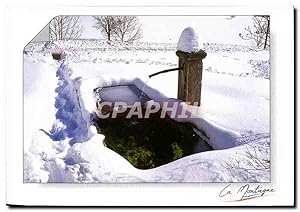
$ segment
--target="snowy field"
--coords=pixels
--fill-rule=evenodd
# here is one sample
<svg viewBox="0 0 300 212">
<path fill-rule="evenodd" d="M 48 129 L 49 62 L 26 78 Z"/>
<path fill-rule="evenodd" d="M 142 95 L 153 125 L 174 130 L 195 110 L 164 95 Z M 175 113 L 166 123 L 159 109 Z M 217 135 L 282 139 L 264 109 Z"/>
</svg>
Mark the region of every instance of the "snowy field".
<svg viewBox="0 0 300 212">
<path fill-rule="evenodd" d="M 80 40 L 76 41 L 68 41 L 29 43 L 24 50 L 24 182 L 61 182 L 96 183 L 133 182 L 268 182 L 270 178 L 270 84 L 269 51 L 260 51 L 253 47 L 237 45 L 206 43 L 201 47 L 207 52 L 207 56 L 203 61 L 204 68 L 203 72 L 201 112 L 196 119 L 189 120 L 210 137 L 207 141 L 215 150 L 191 155 L 153 169 L 143 170 L 136 169 L 125 159 L 103 145 L 104 135 L 98 134 L 90 121 L 96 109 L 96 101 L 93 90 L 98 87 L 123 84 L 134 84 L 155 101 L 176 101 L 178 74 L 177 70 L 148 79 L 148 75 L 166 69 L 177 67 L 176 44 L 170 43 L 141 43 L 129 46 L 109 45 L 102 41 L 92 40 Z M 52 59 L 51 52 L 63 51 L 62 59 L 58 61 Z"/>
</svg>

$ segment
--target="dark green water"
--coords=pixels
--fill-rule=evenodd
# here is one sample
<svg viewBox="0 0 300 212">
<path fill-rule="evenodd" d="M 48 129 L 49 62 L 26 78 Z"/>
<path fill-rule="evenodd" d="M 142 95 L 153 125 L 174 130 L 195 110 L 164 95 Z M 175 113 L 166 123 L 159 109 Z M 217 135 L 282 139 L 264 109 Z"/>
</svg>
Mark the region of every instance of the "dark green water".
<svg viewBox="0 0 300 212">
<path fill-rule="evenodd" d="M 98 118 L 95 122 L 98 132 L 106 136 L 104 141 L 106 146 L 119 154 L 129 161 L 134 167 L 141 169 L 147 169 L 156 167 L 195 153 L 212 150 L 210 146 L 203 141 L 195 132 L 193 124 L 187 123 L 177 122 L 166 116 L 166 118 L 160 118 L 160 111 L 150 115 L 150 118 L 145 119 L 134 116 L 129 119 L 125 118 L 127 112 L 120 114 L 114 119 L 111 118 L 103 119 Z"/>
</svg>

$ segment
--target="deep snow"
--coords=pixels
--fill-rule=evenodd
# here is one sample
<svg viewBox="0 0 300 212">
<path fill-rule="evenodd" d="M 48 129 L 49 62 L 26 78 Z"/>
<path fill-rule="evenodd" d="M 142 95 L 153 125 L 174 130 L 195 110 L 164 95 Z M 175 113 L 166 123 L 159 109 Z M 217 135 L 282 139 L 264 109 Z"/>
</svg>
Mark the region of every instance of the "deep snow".
<svg viewBox="0 0 300 212">
<path fill-rule="evenodd" d="M 233 182 L 265 182 L 270 180 L 269 159 L 269 79 L 268 52 L 257 51 L 251 47 L 211 44 L 205 44 L 204 49 L 209 53 L 204 62 L 202 102 L 199 116 L 191 121 L 208 134 L 210 138 L 207 142 L 216 150 L 192 155 L 154 169 L 146 170 L 138 170 L 123 158 L 103 145 L 103 136 L 96 133 L 96 128 L 90 124 L 90 116 L 95 115 L 96 107 L 93 90 L 98 87 L 113 85 L 133 83 L 151 98 L 159 102 L 165 101 L 174 102 L 177 90 L 177 72 L 172 72 L 148 79 L 149 74 L 177 65 L 176 49 L 175 45 L 169 44 L 162 45 L 146 43 L 135 46 L 120 46 L 112 47 L 97 41 L 63 41 L 52 43 L 43 43 L 29 44 L 24 51 L 24 98 L 24 118 L 25 144 L 24 155 L 24 182 Z M 63 59 L 59 62 L 52 60 L 50 51 L 58 51 L 64 48 Z M 258 158 L 264 165 L 252 162 Z"/>
</svg>

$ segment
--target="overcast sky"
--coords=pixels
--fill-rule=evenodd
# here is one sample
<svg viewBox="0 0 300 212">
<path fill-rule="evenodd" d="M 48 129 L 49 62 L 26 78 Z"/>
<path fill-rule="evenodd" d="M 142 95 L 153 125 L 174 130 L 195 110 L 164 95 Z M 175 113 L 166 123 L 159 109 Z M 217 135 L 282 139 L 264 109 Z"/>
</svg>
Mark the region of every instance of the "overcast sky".
<svg viewBox="0 0 300 212">
<path fill-rule="evenodd" d="M 142 41 L 151 42 L 177 42 L 182 31 L 187 27 L 193 27 L 197 32 L 202 43 L 211 42 L 230 44 L 249 44 L 248 42 L 243 40 L 239 37 L 239 33 L 243 33 L 245 27 L 252 24 L 252 16 L 237 16 L 230 20 L 228 16 L 139 16 L 139 19 L 142 25 L 143 33 Z M 101 38 L 101 33 L 93 27 L 94 23 L 92 16 L 81 16 L 81 23 L 85 26 L 85 30 L 82 35 L 82 39 L 97 39 Z"/>
</svg>

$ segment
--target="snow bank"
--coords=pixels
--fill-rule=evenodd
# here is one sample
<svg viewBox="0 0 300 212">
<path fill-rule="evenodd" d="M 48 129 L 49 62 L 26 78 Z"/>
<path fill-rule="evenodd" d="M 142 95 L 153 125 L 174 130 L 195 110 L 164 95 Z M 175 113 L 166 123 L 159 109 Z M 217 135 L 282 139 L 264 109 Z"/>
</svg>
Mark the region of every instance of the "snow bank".
<svg viewBox="0 0 300 212">
<path fill-rule="evenodd" d="M 55 95 L 56 95 L 55 90 L 57 80 L 55 76 L 57 65 L 54 61 L 45 56 L 37 58 L 24 55 L 24 182 L 48 182 L 49 172 L 44 167 L 44 159 L 55 156 L 56 154 L 55 150 L 52 146 L 54 142 L 40 129 L 50 129 L 52 124 L 55 120 L 55 113 L 56 111 L 54 107 Z"/>
<path fill-rule="evenodd" d="M 154 169 L 146 170 L 140 173 L 140 177 L 148 181 L 153 181 L 153 179 L 159 182 L 268 182 L 270 179 L 270 170 L 269 164 L 260 165 L 256 164 L 269 159 L 268 144 L 268 139 L 261 139 L 256 144 L 254 149 L 252 145 L 243 145 L 229 149 L 204 152 L 192 155 L 186 157 L 168 164 L 158 167 Z M 257 157 L 252 158 L 256 153 Z M 259 158 L 259 161 L 255 160 Z M 256 169 L 252 167 L 257 167 Z"/>
<path fill-rule="evenodd" d="M 56 75 L 58 78 L 58 86 L 55 90 L 57 94 L 55 98 L 55 108 L 57 108 L 56 117 L 56 122 L 54 123 L 50 132 L 50 137 L 55 141 L 60 141 L 69 138 L 70 145 L 80 142 L 84 142 L 92 136 L 89 130 L 90 125 L 89 114 L 85 113 L 85 109 L 81 108 L 79 96 L 78 92 L 80 85 L 80 77 L 72 80 L 70 78 L 71 73 L 68 65 L 63 61 L 56 73 Z"/>
<path fill-rule="evenodd" d="M 197 52 L 201 49 L 199 41 L 198 35 L 193 28 L 189 27 L 185 29 L 184 29 L 180 36 L 177 46 L 177 50 L 179 50 L 185 52 L 191 53 L 193 52 Z"/>
</svg>

